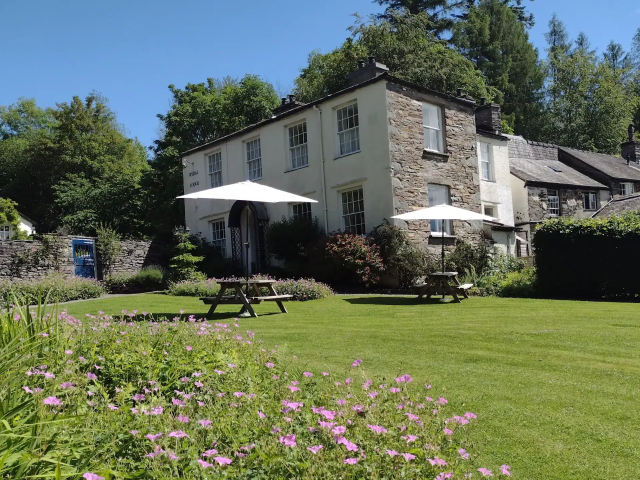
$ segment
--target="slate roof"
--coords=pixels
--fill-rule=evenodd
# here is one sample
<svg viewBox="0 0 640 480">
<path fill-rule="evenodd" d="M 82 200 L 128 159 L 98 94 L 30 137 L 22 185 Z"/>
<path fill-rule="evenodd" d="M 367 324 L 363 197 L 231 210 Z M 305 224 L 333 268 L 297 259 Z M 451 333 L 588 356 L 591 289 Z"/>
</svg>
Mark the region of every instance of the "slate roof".
<svg viewBox="0 0 640 480">
<path fill-rule="evenodd" d="M 558 146 L 537 142 L 529 141 L 520 136 L 504 135 L 509 139 L 508 146 L 510 166 L 511 173 L 525 182 L 530 182 L 582 187 L 607 189 L 607 187 L 563 163 L 558 160 Z"/>
<path fill-rule="evenodd" d="M 640 212 L 640 195 L 629 196 L 612 200 L 604 206 L 591 217 L 595 218 L 604 218 L 629 212 Z"/>
<path fill-rule="evenodd" d="M 604 154 L 582 151 L 564 147 L 560 147 L 562 151 L 613 178 L 623 180 L 640 181 L 640 166 L 632 162 L 629 166 L 627 162 L 624 158 Z"/>
</svg>

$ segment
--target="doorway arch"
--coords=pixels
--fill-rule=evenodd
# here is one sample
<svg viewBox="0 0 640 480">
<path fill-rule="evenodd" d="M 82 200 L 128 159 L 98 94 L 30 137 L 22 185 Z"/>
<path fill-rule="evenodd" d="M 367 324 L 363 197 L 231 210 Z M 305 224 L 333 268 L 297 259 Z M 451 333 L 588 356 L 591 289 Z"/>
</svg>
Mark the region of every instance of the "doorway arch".
<svg viewBox="0 0 640 480">
<path fill-rule="evenodd" d="M 266 208 L 262 203 L 238 200 L 234 202 L 229 213 L 228 224 L 231 234 L 232 258 L 233 264 L 238 274 L 244 275 L 246 262 L 250 263 L 248 264 L 250 273 L 261 273 L 267 264 L 267 255 L 265 241 L 265 234 L 269 219 Z M 250 256 L 246 258 L 246 250 L 243 239 L 243 229 L 250 242 Z M 246 215 L 249 215 L 249 229 L 246 233 L 247 228 L 246 223 Z"/>
</svg>

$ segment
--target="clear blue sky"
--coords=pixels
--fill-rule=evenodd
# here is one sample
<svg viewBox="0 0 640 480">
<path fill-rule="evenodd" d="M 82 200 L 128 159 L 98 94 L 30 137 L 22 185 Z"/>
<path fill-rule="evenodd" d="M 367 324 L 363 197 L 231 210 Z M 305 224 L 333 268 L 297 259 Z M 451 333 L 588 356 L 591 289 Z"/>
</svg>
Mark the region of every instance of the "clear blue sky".
<svg viewBox="0 0 640 480">
<path fill-rule="evenodd" d="M 325 52 L 340 44 L 347 36 L 346 28 L 353 23 L 352 12 L 366 15 L 381 10 L 369 0 L 173 0 L 111 0 L 99 2 L 90 0 L 0 0 L 0 105 L 12 104 L 20 97 L 35 98 L 40 106 L 50 106 L 70 100 L 73 95 L 85 95 L 94 89 L 106 96 L 128 133 L 148 145 L 157 137 L 158 124 L 156 114 L 166 112 L 170 105 L 169 84 L 183 87 L 187 82 L 203 82 L 207 77 L 242 76 L 246 73 L 254 73 L 273 83 L 282 94 L 288 90 L 311 50 L 318 49 Z M 573 39 L 581 30 L 588 34 L 593 46 L 601 51 L 612 38 L 628 49 L 635 30 L 640 26 L 640 0 L 536 0 L 524 2 L 536 17 L 536 25 L 530 32 L 532 40 L 542 51 L 545 46 L 543 35 L 553 12 L 557 12 L 566 25 Z"/>
</svg>

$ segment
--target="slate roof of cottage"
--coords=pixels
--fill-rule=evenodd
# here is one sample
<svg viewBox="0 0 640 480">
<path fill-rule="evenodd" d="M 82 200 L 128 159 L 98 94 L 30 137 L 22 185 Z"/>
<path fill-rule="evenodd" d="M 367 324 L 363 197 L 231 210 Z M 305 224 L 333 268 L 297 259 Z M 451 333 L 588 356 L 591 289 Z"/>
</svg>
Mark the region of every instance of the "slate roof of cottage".
<svg viewBox="0 0 640 480">
<path fill-rule="evenodd" d="M 608 176 L 616 179 L 640 181 L 640 166 L 632 162 L 629 166 L 624 158 L 604 154 L 582 151 L 564 147 L 560 147 L 562 151 L 592 167 L 602 172 Z"/>
<path fill-rule="evenodd" d="M 630 212 L 640 212 L 640 195 L 634 195 L 612 200 L 591 216 L 594 218 L 603 218 Z"/>
<path fill-rule="evenodd" d="M 607 187 L 563 163 L 558 160 L 558 146 L 539 142 L 529 141 L 520 136 L 504 135 L 509 139 L 508 148 L 511 174 L 526 182 L 552 184 L 581 187 L 606 189 Z"/>
</svg>

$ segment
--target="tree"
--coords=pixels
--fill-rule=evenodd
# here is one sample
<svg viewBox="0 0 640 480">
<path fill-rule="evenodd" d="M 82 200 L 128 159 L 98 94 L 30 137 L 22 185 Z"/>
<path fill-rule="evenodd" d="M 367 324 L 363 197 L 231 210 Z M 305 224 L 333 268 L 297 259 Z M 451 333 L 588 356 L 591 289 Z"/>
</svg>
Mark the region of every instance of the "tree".
<svg viewBox="0 0 640 480">
<path fill-rule="evenodd" d="M 611 41 L 608 45 L 603 55 L 605 62 L 613 71 L 615 73 L 620 70 L 629 70 L 632 63 L 631 59 L 625 52 L 621 44 Z"/>
<path fill-rule="evenodd" d="M 425 27 L 430 21 L 426 14 L 397 16 L 394 23 L 374 18 L 364 21 L 358 19 L 351 29 L 352 36 L 346 40 L 342 46 L 327 54 L 322 54 L 315 52 L 310 55 L 308 64 L 295 81 L 295 93 L 302 101 L 309 102 L 347 87 L 347 74 L 356 69 L 357 60 L 372 55 L 379 61 L 387 65 L 393 75 L 429 88 L 443 92 L 454 93 L 457 88 L 463 88 L 465 92 L 478 98 L 485 97 L 492 99 L 500 95 L 497 90 L 486 87 L 481 73 L 476 70 L 471 62 L 455 51 L 434 39 L 432 35 L 425 34 Z"/>
<path fill-rule="evenodd" d="M 198 270 L 197 265 L 205 258 L 200 256 L 194 256 L 192 252 L 198 248 L 191 243 L 188 232 L 176 230 L 174 233 L 174 238 L 176 242 L 174 249 L 175 256 L 171 258 L 169 264 L 171 282 L 202 280 L 206 277 Z"/>
<path fill-rule="evenodd" d="M 532 138 L 538 137 L 543 125 L 541 103 L 545 74 L 538 58 L 538 51 L 533 47 L 523 24 L 518 19 L 513 10 L 501 0 L 480 0 L 477 5 L 473 5 L 469 8 L 466 17 L 455 25 L 452 42 L 460 53 L 472 61 L 486 79 L 487 84 L 502 92 L 502 110 L 506 117 L 513 116 L 512 126 L 515 133 Z"/>
<path fill-rule="evenodd" d="M 248 75 L 240 80 L 226 78 L 221 81 L 209 78 L 205 83 L 189 84 L 183 89 L 177 88 L 173 85 L 169 86 L 173 99 L 173 104 L 167 113 L 158 115 L 163 133 L 162 138 L 156 140 L 151 148 L 153 153 L 152 174 L 145 178 L 144 188 L 149 192 L 147 208 L 148 215 L 147 221 L 154 226 L 155 235 L 169 236 L 175 227 L 184 224 L 184 210 L 182 204 L 174 198 L 183 193 L 181 153 L 189 149 L 221 137 L 270 117 L 274 108 L 279 105 L 279 99 L 272 85 L 253 75 Z"/>
<path fill-rule="evenodd" d="M 377 16 L 379 20 L 384 20 L 393 23 L 405 14 L 414 15 L 424 15 L 427 20 L 424 23 L 425 31 L 433 34 L 436 38 L 440 38 L 443 33 L 451 29 L 454 24 L 454 20 L 450 14 L 454 9 L 463 5 L 466 0 L 375 0 L 373 2 L 386 7 L 385 12 Z"/>
</svg>

